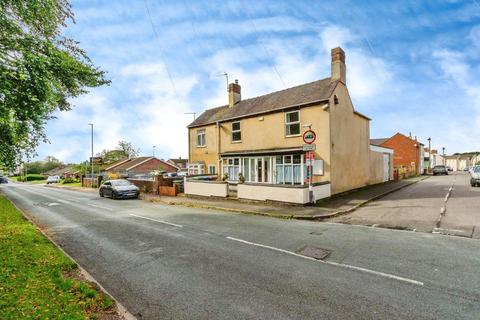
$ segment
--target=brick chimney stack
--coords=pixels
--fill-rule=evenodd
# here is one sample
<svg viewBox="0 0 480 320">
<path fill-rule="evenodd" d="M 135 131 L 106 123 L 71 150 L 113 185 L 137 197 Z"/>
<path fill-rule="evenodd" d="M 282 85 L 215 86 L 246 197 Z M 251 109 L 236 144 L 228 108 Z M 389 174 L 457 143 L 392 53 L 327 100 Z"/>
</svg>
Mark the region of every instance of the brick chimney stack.
<svg viewBox="0 0 480 320">
<path fill-rule="evenodd" d="M 235 80 L 235 83 L 230 83 L 228 87 L 228 91 L 229 105 L 230 108 L 234 106 L 237 103 L 241 101 L 241 87 L 238 83 L 238 80 Z"/>
<path fill-rule="evenodd" d="M 331 49 L 331 79 L 334 80 L 338 80 L 346 84 L 346 72 L 345 57 L 345 53 L 343 49 L 339 47 L 338 47 Z"/>
</svg>

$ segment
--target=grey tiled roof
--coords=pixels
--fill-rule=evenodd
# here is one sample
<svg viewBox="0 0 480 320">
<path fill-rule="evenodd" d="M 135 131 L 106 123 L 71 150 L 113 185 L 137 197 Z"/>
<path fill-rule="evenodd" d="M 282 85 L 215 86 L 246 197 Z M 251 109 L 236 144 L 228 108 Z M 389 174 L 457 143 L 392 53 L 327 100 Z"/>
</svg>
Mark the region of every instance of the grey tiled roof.
<svg viewBox="0 0 480 320">
<path fill-rule="evenodd" d="M 376 139 L 370 139 L 370 144 L 372 145 L 379 146 L 381 145 L 389 139 L 390 138 L 380 138 Z"/>
<path fill-rule="evenodd" d="M 320 80 L 294 87 L 264 95 L 253 98 L 242 100 L 236 104 L 231 108 L 227 105 L 215 108 L 209 109 L 204 112 L 194 121 L 188 127 L 195 127 L 229 119 L 240 118 L 252 115 L 259 114 L 301 105 L 313 102 L 325 100 L 329 99 L 339 81 L 332 81 L 330 77 Z"/>
</svg>

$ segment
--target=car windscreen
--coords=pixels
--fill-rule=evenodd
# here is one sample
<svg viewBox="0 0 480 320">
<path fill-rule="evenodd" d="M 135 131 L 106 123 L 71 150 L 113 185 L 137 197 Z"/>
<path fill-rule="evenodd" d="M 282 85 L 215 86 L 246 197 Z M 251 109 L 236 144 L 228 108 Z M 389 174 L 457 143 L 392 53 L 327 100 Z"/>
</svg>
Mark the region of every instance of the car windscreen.
<svg viewBox="0 0 480 320">
<path fill-rule="evenodd" d="M 112 185 L 115 186 L 129 186 L 133 184 L 126 180 L 117 180 L 115 181 L 111 181 Z"/>
<path fill-rule="evenodd" d="M 478 166 L 474 168 L 474 172 L 476 173 L 480 173 L 480 167 Z"/>
</svg>

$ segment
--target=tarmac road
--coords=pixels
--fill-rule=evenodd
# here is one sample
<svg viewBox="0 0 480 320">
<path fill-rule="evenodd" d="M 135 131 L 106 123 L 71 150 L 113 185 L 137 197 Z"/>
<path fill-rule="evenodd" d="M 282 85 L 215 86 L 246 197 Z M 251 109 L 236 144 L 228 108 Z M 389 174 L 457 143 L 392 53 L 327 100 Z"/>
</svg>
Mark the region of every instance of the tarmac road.
<svg viewBox="0 0 480 320">
<path fill-rule="evenodd" d="M 478 319 L 480 312 L 480 241 L 466 238 L 338 224 L 278 219 L 156 204 L 138 200 L 115 200 L 100 198 L 94 193 L 72 191 L 38 185 L 12 184 L 0 186 L 0 190 L 31 216 L 67 252 L 131 312 L 140 319 Z M 316 246 L 332 251 L 325 263 L 294 253 L 307 245 Z"/>
<path fill-rule="evenodd" d="M 398 191 L 362 207 L 350 214 L 332 219 L 332 221 L 352 224 L 371 225 L 428 232 L 438 232 L 444 234 L 454 235 L 479 239 L 480 235 L 480 187 L 470 187 L 470 175 L 465 172 L 455 172 L 446 176 L 434 176 Z"/>
</svg>

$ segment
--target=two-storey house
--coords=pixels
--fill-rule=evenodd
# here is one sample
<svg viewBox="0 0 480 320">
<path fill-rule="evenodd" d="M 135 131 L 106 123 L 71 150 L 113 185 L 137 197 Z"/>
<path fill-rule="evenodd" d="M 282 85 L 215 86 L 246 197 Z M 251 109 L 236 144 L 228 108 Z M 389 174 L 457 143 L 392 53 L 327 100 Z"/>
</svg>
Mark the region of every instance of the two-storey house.
<svg viewBox="0 0 480 320">
<path fill-rule="evenodd" d="M 331 76 L 324 79 L 249 99 L 242 100 L 241 87 L 237 81 L 228 85 L 228 105 L 207 110 L 188 126 L 189 132 L 189 174 L 215 174 L 232 184 L 245 181 L 238 185 L 238 197 L 257 200 L 270 200 L 303 203 L 308 202 L 306 154 L 302 149 L 303 143 L 302 134 L 309 128 L 316 133 L 312 181 L 315 200 L 373 183 L 370 163 L 372 155 L 369 140 L 369 118 L 356 111 L 353 106 L 346 84 L 345 52 L 340 48 L 334 48 L 331 52 Z"/>
</svg>

